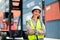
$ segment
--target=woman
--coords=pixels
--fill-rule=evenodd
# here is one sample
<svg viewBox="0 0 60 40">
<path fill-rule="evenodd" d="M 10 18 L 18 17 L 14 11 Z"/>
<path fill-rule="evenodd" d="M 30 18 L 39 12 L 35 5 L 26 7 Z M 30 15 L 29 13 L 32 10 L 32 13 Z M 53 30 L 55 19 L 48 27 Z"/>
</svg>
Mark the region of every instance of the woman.
<svg viewBox="0 0 60 40">
<path fill-rule="evenodd" d="M 28 38 L 30 40 L 43 40 L 45 32 L 45 27 L 43 23 L 42 24 L 40 16 L 41 10 L 42 9 L 38 6 L 35 6 L 32 10 L 32 12 L 33 16 L 31 17 L 32 18 L 27 21 L 26 22 L 27 26 L 27 30 Z"/>
</svg>

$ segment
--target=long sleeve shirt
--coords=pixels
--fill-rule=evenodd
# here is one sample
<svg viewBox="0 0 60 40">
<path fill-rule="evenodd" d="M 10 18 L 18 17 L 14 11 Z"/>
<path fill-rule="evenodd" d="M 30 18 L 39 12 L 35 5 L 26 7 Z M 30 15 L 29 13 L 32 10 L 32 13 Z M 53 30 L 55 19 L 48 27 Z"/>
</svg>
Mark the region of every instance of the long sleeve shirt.
<svg viewBox="0 0 60 40">
<path fill-rule="evenodd" d="M 30 34 L 34 34 L 35 33 L 35 29 L 34 31 L 30 26 L 30 21 L 28 19 L 27 26 L 27 33 Z M 38 35 L 45 34 L 46 31 L 45 28 L 44 24 L 41 22 L 42 26 L 42 30 L 36 30 L 36 34 Z M 32 19 L 32 21 L 34 25 L 35 27 L 36 25 L 36 21 Z"/>
</svg>

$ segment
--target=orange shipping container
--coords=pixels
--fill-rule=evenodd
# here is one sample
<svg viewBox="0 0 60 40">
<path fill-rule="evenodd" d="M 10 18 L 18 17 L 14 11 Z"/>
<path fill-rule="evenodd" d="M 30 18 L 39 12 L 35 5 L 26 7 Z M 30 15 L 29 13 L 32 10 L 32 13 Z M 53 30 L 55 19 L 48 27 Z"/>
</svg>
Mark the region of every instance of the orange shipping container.
<svg viewBox="0 0 60 40">
<path fill-rule="evenodd" d="M 59 2 L 55 2 L 55 3 L 50 4 L 46 6 L 45 7 L 45 21 L 48 21 L 60 19 L 60 11 L 59 6 Z"/>
</svg>

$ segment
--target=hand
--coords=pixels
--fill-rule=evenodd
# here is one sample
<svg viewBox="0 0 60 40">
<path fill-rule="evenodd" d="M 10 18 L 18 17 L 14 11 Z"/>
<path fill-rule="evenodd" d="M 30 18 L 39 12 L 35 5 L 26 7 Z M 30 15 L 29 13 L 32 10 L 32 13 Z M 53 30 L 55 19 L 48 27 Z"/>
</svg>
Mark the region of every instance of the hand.
<svg viewBox="0 0 60 40">
<path fill-rule="evenodd" d="M 44 35 L 44 31 L 42 30 L 37 30 L 38 34 L 43 35 Z"/>
<path fill-rule="evenodd" d="M 31 35 L 35 33 L 33 29 L 29 29 L 31 30 L 27 30 L 27 33 Z"/>
<path fill-rule="evenodd" d="M 38 33 L 36 29 L 35 28 L 34 32 L 37 36 L 38 34 Z"/>
</svg>

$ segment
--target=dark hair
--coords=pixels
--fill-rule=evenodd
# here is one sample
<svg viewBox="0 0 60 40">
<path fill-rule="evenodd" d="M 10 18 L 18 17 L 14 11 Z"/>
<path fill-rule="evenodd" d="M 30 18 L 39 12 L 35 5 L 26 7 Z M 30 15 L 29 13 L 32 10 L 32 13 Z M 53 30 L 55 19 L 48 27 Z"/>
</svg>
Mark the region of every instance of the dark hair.
<svg viewBox="0 0 60 40">
<path fill-rule="evenodd" d="M 31 11 L 33 12 L 32 13 L 36 10 L 39 10 L 40 11 L 39 14 L 40 12 L 41 14 L 41 10 L 37 9 L 35 9 Z"/>
</svg>

